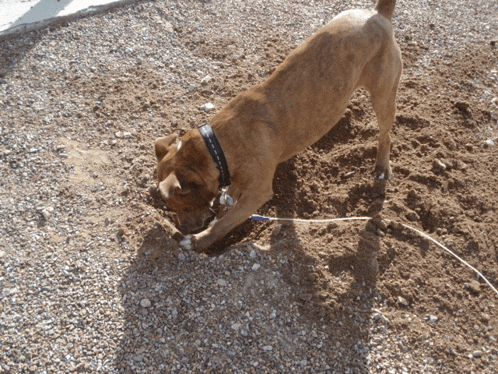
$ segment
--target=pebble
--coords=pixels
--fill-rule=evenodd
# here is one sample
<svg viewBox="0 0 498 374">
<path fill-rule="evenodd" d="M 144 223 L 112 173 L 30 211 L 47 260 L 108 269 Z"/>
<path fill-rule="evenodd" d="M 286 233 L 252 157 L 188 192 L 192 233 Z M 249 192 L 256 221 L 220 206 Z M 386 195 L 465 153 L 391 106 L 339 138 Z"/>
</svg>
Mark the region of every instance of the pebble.
<svg viewBox="0 0 498 374">
<path fill-rule="evenodd" d="M 260 264 L 256 263 L 254 265 L 253 263 L 252 270 L 258 270 L 261 266 Z"/>
<path fill-rule="evenodd" d="M 477 294 L 480 293 L 481 289 L 480 283 L 476 280 L 471 280 L 471 281 L 464 284 L 465 288 L 469 289 L 472 292 Z"/>
<path fill-rule="evenodd" d="M 208 75 L 203 78 L 202 77 L 201 84 L 202 86 L 206 86 L 209 83 L 213 81 L 213 78 L 209 75 Z"/>
<path fill-rule="evenodd" d="M 227 281 L 226 281 L 222 279 L 218 279 L 216 283 L 220 286 L 222 287 L 226 287 L 227 285 Z"/>
<path fill-rule="evenodd" d="M 489 322 L 491 317 L 490 316 L 489 314 L 483 313 L 481 315 L 481 320 L 486 323 L 488 323 Z"/>
<path fill-rule="evenodd" d="M 467 113 L 468 112 L 470 108 L 470 104 L 468 102 L 460 101 L 455 103 L 455 107 L 459 110 Z"/>
<path fill-rule="evenodd" d="M 47 207 L 41 211 L 42 214 L 45 220 L 49 220 L 51 218 L 53 211 L 54 213 L 54 208 L 52 207 Z"/>
<path fill-rule="evenodd" d="M 409 302 L 404 298 L 400 296 L 398 296 L 397 300 L 399 304 L 403 305 L 404 306 L 409 306 Z"/>
<path fill-rule="evenodd" d="M 383 231 L 386 231 L 389 225 L 389 222 L 379 217 L 375 217 L 372 219 L 372 223 L 379 229 Z"/>
<path fill-rule="evenodd" d="M 446 171 L 447 167 L 443 162 L 438 159 L 434 159 L 432 163 L 432 167 L 434 172 L 438 174 L 443 172 Z"/>
<path fill-rule="evenodd" d="M 302 293 L 304 294 L 299 295 L 299 297 L 302 301 L 306 301 L 307 302 L 311 300 L 312 298 L 312 294 L 306 293 Z"/>
<path fill-rule="evenodd" d="M 483 352 L 481 350 L 477 350 L 473 352 L 473 357 L 476 358 L 481 358 L 483 356 Z"/>
<path fill-rule="evenodd" d="M 431 315 L 430 317 L 429 315 L 428 321 L 431 323 L 435 323 L 439 321 L 439 318 L 433 315 Z"/>
<path fill-rule="evenodd" d="M 151 307 L 151 301 L 149 299 L 145 298 L 141 300 L 140 304 L 143 308 L 147 308 Z"/>
<path fill-rule="evenodd" d="M 204 111 L 209 112 L 213 111 L 215 108 L 215 106 L 211 103 L 207 103 L 202 105 L 201 104 L 200 109 Z"/>
<path fill-rule="evenodd" d="M 416 212 L 412 211 L 411 211 L 406 214 L 406 218 L 410 221 L 414 222 L 419 220 L 420 218 L 420 217 Z"/>
</svg>

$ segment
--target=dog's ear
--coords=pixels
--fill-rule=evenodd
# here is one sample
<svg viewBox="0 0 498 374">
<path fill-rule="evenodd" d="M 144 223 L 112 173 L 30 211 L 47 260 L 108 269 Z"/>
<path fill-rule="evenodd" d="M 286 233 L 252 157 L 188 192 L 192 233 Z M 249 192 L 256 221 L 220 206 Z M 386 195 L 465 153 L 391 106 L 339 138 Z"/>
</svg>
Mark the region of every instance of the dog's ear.
<svg viewBox="0 0 498 374">
<path fill-rule="evenodd" d="M 162 160 L 164 157 L 168 152 L 169 147 L 177 140 L 177 135 L 175 134 L 171 134 L 171 135 L 164 137 L 163 137 L 156 139 L 155 144 L 155 151 L 156 157 L 158 161 Z"/>
</svg>

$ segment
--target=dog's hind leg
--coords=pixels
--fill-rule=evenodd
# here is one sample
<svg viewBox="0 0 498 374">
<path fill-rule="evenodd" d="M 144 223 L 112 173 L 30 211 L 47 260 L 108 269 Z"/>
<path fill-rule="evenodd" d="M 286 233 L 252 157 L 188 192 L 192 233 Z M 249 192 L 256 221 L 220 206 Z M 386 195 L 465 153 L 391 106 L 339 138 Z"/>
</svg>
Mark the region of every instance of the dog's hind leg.
<svg viewBox="0 0 498 374">
<path fill-rule="evenodd" d="M 388 63 L 381 64 L 384 69 L 377 69 L 375 81 L 365 86 L 371 95 L 372 103 L 377 118 L 380 134 L 379 132 L 378 144 L 375 168 L 373 173 L 374 177 L 380 180 L 385 179 L 393 179 L 390 163 L 390 156 L 391 138 L 389 134 L 395 120 L 396 102 L 396 95 L 401 73 L 401 59 L 399 55 L 394 54 Z"/>
<path fill-rule="evenodd" d="M 386 179 L 392 179 L 393 176 L 390 164 L 390 154 L 391 138 L 389 133 L 394 123 L 396 106 L 395 103 L 395 92 L 387 97 L 375 97 L 372 94 L 372 99 L 374 110 L 376 114 L 380 132 L 379 133 L 377 153 L 375 167 L 372 175 L 379 180 Z"/>
</svg>

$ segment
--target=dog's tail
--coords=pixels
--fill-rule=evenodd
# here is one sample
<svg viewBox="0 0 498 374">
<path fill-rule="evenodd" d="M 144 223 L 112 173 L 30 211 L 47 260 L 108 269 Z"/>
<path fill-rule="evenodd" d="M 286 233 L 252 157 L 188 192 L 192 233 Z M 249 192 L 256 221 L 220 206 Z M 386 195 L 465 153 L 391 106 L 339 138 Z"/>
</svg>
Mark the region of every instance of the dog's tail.
<svg viewBox="0 0 498 374">
<path fill-rule="evenodd" d="M 386 18 L 391 19 L 394 12 L 395 4 L 396 4 L 396 0 L 378 0 L 376 6 L 375 5 L 375 10 Z"/>
</svg>

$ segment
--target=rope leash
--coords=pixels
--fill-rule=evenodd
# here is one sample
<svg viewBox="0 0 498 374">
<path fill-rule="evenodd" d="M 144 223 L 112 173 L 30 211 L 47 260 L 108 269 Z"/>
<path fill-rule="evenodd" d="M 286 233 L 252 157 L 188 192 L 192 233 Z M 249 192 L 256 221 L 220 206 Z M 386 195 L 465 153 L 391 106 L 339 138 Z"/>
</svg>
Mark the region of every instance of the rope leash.
<svg viewBox="0 0 498 374">
<path fill-rule="evenodd" d="M 265 216 L 257 215 L 251 215 L 250 219 L 257 221 L 290 221 L 295 222 L 316 223 L 337 222 L 341 221 L 360 220 L 372 220 L 372 217 L 351 217 L 331 219 L 315 220 L 312 219 L 308 220 L 303 219 L 281 218 L 274 218 Z M 402 226 L 417 233 L 423 237 L 431 241 L 443 249 L 465 265 L 471 269 L 481 277 L 492 289 L 498 295 L 498 291 L 484 275 L 472 266 L 449 249 L 428 235 L 421 231 L 405 224 L 399 223 Z"/>
</svg>

